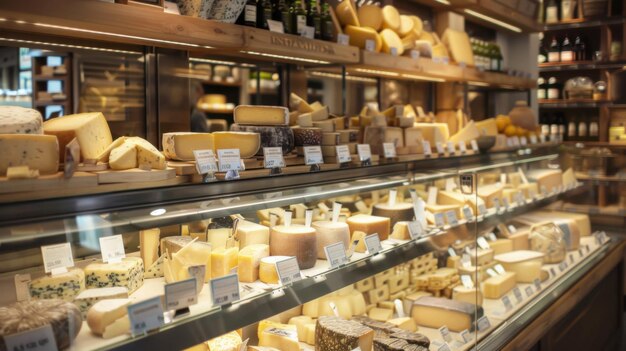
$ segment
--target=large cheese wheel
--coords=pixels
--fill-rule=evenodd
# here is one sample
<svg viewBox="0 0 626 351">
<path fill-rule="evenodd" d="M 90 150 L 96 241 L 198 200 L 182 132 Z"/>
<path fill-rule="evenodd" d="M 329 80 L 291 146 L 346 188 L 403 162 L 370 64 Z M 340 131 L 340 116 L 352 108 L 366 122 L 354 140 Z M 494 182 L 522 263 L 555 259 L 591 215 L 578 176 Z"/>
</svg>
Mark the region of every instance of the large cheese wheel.
<svg viewBox="0 0 626 351">
<path fill-rule="evenodd" d="M 326 259 L 324 247 L 339 242 L 343 242 L 346 249 L 348 249 L 350 244 L 350 230 L 348 225 L 344 222 L 320 221 L 312 222 L 312 226 L 317 231 L 317 259 Z"/>
<path fill-rule="evenodd" d="M 390 29 L 385 29 L 380 32 L 381 39 L 383 44 L 382 47 L 382 52 L 386 53 L 391 54 L 392 48 L 396 48 L 397 52 L 397 55 L 402 55 L 404 51 L 404 46 L 402 41 L 396 32 Z"/>
<path fill-rule="evenodd" d="M 43 134 L 43 120 L 41 115 L 37 110 L 15 106 L 0 106 L 0 134 L 35 134 L 39 135 Z"/>
<path fill-rule="evenodd" d="M 391 206 L 387 203 L 379 203 L 374 206 L 372 211 L 372 215 L 377 216 L 390 218 L 392 228 L 397 222 L 404 221 L 412 221 L 414 216 L 414 212 L 413 205 L 409 203 L 397 203 Z"/>
<path fill-rule="evenodd" d="M 423 30 L 423 23 L 421 19 L 417 16 L 412 15 L 410 17 L 414 24 L 413 27 L 413 32 L 417 37 L 418 38 L 420 37 Z"/>
<path fill-rule="evenodd" d="M 360 25 L 359 19 L 357 15 L 354 7 L 351 0 L 344 0 L 338 4 L 335 10 L 338 19 L 343 26 L 351 25 L 359 27 Z"/>
<path fill-rule="evenodd" d="M 398 30 L 398 34 L 403 37 L 407 35 L 411 32 L 413 31 L 414 23 L 413 19 L 409 16 L 405 15 L 401 15 L 400 18 L 400 26 Z"/>
<path fill-rule="evenodd" d="M 387 239 L 389 235 L 390 231 L 390 219 L 385 217 L 373 216 L 361 214 L 347 218 L 347 222 L 351 232 L 359 231 L 368 234 L 372 234 L 377 233 L 381 241 Z"/>
<path fill-rule="evenodd" d="M 349 25 L 345 27 L 345 32 L 350 38 L 350 45 L 358 47 L 364 50 L 366 47 L 366 40 L 373 40 L 375 44 L 375 52 L 380 52 L 382 48 L 382 40 L 380 36 L 376 30 L 366 27 L 359 27 Z"/>
<path fill-rule="evenodd" d="M 315 229 L 301 225 L 293 225 L 289 226 L 276 226 L 271 228 L 270 237 L 270 254 L 273 256 L 277 255 L 282 256 L 296 256 L 300 269 L 306 269 L 311 268 L 315 265 L 317 256 L 317 237 Z"/>
<path fill-rule="evenodd" d="M 358 10 L 358 17 L 361 27 L 368 27 L 378 31 L 381 29 L 383 22 L 382 8 L 378 5 L 370 4 L 361 6 Z"/>
<path fill-rule="evenodd" d="M 385 5 L 382 10 L 383 20 L 383 29 L 390 29 L 395 32 L 398 32 L 400 28 L 400 15 L 398 11 L 394 6 L 390 5 Z"/>
<path fill-rule="evenodd" d="M 288 256 L 268 256 L 270 257 L 265 257 L 260 260 L 259 271 L 259 280 L 264 283 L 269 284 L 278 284 L 279 280 L 278 274 L 276 268 L 276 262 L 289 258 Z"/>
</svg>

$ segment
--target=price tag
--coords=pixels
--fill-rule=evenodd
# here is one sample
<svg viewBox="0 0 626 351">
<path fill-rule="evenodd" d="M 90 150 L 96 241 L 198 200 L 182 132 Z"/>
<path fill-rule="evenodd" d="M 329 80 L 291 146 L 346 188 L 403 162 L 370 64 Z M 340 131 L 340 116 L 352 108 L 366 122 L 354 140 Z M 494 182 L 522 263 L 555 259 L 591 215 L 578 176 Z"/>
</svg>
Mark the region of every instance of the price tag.
<svg viewBox="0 0 626 351">
<path fill-rule="evenodd" d="M 512 136 L 512 143 L 514 147 L 519 147 L 520 145 L 520 140 L 518 136 L 514 136 L 513 138 Z"/>
<path fill-rule="evenodd" d="M 490 268 L 489 267 L 486 271 L 487 273 L 490 277 L 494 277 L 498 276 L 498 274 L 494 269 Z"/>
<path fill-rule="evenodd" d="M 471 267 L 471 259 L 469 255 L 470 254 L 464 253 L 461 258 L 461 263 L 464 268 L 468 268 Z"/>
<path fill-rule="evenodd" d="M 466 144 L 464 141 L 459 141 L 458 146 L 459 146 L 459 150 L 461 154 L 466 154 L 467 151 Z"/>
<path fill-rule="evenodd" d="M 266 20 L 267 23 L 269 28 L 270 32 L 280 33 L 284 33 L 284 26 L 282 22 L 283 21 L 270 20 Z"/>
<path fill-rule="evenodd" d="M 491 241 L 496 241 L 497 239 L 494 233 L 492 232 L 491 232 L 486 235 L 486 237 Z"/>
<path fill-rule="evenodd" d="M 416 240 L 422 236 L 424 232 L 423 228 L 420 222 L 418 221 L 413 221 L 409 222 L 408 227 L 409 233 L 412 240 Z"/>
<path fill-rule="evenodd" d="M 357 150 L 359 157 L 360 161 L 362 162 L 366 161 L 371 160 L 371 148 L 369 144 L 358 144 L 357 146 Z"/>
<path fill-rule="evenodd" d="M 478 206 L 478 209 L 479 215 L 485 215 L 487 213 L 487 209 L 485 204 L 484 203 L 480 203 Z"/>
<path fill-rule="evenodd" d="M 584 253 L 582 248 L 581 247 L 578 251 L 580 259 L 581 257 L 581 260 L 584 256 Z"/>
<path fill-rule="evenodd" d="M 218 149 L 218 153 L 219 169 L 220 172 L 237 171 L 242 170 L 241 164 L 240 149 Z"/>
<path fill-rule="evenodd" d="M 292 283 L 301 279 L 301 274 L 299 266 L 296 257 L 289 257 L 289 258 L 279 261 L 275 263 L 277 271 L 281 284 L 286 285 Z"/>
<path fill-rule="evenodd" d="M 164 324 L 163 309 L 161 302 L 161 296 L 155 296 L 155 297 L 130 305 L 127 308 L 131 326 L 131 334 L 134 336 L 142 334 L 152 330 L 160 328 Z"/>
<path fill-rule="evenodd" d="M 199 174 L 203 174 L 214 173 L 218 171 L 217 162 L 213 150 L 193 150 L 194 157 L 196 162 L 196 169 Z"/>
<path fill-rule="evenodd" d="M 441 228 L 445 226 L 444 218 L 444 214 L 442 213 L 437 213 L 434 215 L 435 219 L 435 225 L 439 228 Z"/>
<path fill-rule="evenodd" d="M 456 150 L 455 151 L 455 146 L 454 142 L 450 141 L 448 142 L 447 143 L 447 150 L 450 155 L 454 155 Z"/>
<path fill-rule="evenodd" d="M 58 349 L 56 345 L 55 337 L 52 328 L 50 324 L 46 324 L 46 325 L 33 329 L 13 334 L 3 336 L 4 342 L 6 346 L 6 350 L 15 351 L 57 351 Z"/>
<path fill-rule="evenodd" d="M 533 282 L 536 290 L 539 291 L 541 290 L 541 282 L 537 277 Z"/>
<path fill-rule="evenodd" d="M 569 255 L 570 263 L 573 264 L 575 263 L 574 255 L 570 253 Z"/>
<path fill-rule="evenodd" d="M 435 205 L 437 201 L 438 193 L 438 188 L 434 186 L 432 186 L 428 188 L 427 204 L 431 205 Z"/>
<path fill-rule="evenodd" d="M 460 334 L 462 339 L 462 343 L 465 344 L 469 343 L 470 342 L 472 338 L 470 333 L 469 330 L 465 329 Z"/>
<path fill-rule="evenodd" d="M 518 233 L 517 232 L 517 230 L 515 226 L 511 224 L 511 225 L 508 226 L 508 231 L 512 234 Z"/>
<path fill-rule="evenodd" d="M 447 250 L 450 257 L 456 257 L 457 255 L 456 251 L 451 247 L 449 247 L 448 250 Z"/>
<path fill-rule="evenodd" d="M 472 209 L 468 206 L 466 205 L 463 209 L 464 218 L 468 221 L 469 221 L 473 218 L 473 214 Z"/>
<path fill-rule="evenodd" d="M 436 149 L 438 154 L 440 155 L 444 155 L 445 153 L 445 151 L 442 143 L 438 142 L 436 142 Z"/>
<path fill-rule="evenodd" d="M 461 279 L 462 283 L 465 288 L 470 289 L 474 288 L 474 284 L 473 281 L 469 275 L 464 275 L 466 274 L 462 275 L 461 274 Z"/>
<path fill-rule="evenodd" d="M 308 165 L 314 165 L 323 164 L 324 162 L 321 147 L 319 146 L 305 146 L 304 148 L 305 160 L 305 164 Z"/>
<path fill-rule="evenodd" d="M 337 157 L 339 161 L 339 163 L 348 163 L 352 161 L 349 150 L 348 145 L 337 145 L 336 148 Z"/>
<path fill-rule="evenodd" d="M 514 295 L 519 305 L 523 300 L 523 296 L 521 290 L 517 287 L 516 286 L 513 290 Z"/>
<path fill-rule="evenodd" d="M 426 157 L 431 157 L 432 155 L 432 151 L 431 146 L 429 141 L 424 140 L 423 142 L 422 140 L 423 152 Z"/>
<path fill-rule="evenodd" d="M 547 197 L 548 196 L 548 192 L 546 186 L 542 185 L 540 189 L 543 197 Z"/>
<path fill-rule="evenodd" d="M 447 342 L 445 342 L 436 350 L 441 351 L 451 351 L 451 349 Z"/>
<path fill-rule="evenodd" d="M 381 251 L 382 249 L 380 239 L 377 233 L 375 233 L 365 237 L 365 242 L 367 250 L 368 251 L 370 255 L 374 255 Z"/>
<path fill-rule="evenodd" d="M 479 152 L 478 144 L 477 144 L 476 140 L 471 140 L 470 143 L 472 149 L 475 153 Z"/>
<path fill-rule="evenodd" d="M 508 211 L 510 206 L 508 199 L 505 197 L 503 197 L 502 200 L 505 210 Z"/>
<path fill-rule="evenodd" d="M 396 156 L 396 148 L 394 143 L 383 143 L 383 147 L 384 155 L 385 158 L 395 158 Z"/>
<path fill-rule="evenodd" d="M 283 155 L 282 148 L 280 147 L 263 147 L 264 161 L 264 168 L 270 168 L 268 169 L 277 168 L 285 168 L 285 163 Z"/>
<path fill-rule="evenodd" d="M 585 249 L 587 254 L 591 253 L 590 252 L 590 246 L 589 245 L 585 245 Z"/>
<path fill-rule="evenodd" d="M 500 275 L 504 275 L 506 272 L 503 266 L 499 264 L 496 264 L 494 267 L 495 271 Z"/>
<path fill-rule="evenodd" d="M 61 243 L 63 244 L 50 245 L 41 247 L 45 273 L 52 273 L 53 275 L 67 272 L 67 268 L 75 266 L 74 265 L 73 257 L 70 243 Z"/>
<path fill-rule="evenodd" d="M 451 210 L 446 212 L 447 223 L 451 226 L 458 226 L 459 223 L 457 217 L 456 212 L 453 210 Z"/>
<path fill-rule="evenodd" d="M 527 297 L 531 297 L 533 293 L 533 291 L 532 286 L 527 286 L 525 290 Z"/>
<path fill-rule="evenodd" d="M 404 306 L 402 300 L 398 299 L 395 299 L 394 301 L 394 305 L 399 318 L 403 318 L 405 317 Z"/>
<path fill-rule="evenodd" d="M 374 40 L 368 39 L 365 43 L 365 50 L 369 52 L 374 52 L 376 47 L 375 42 Z"/>
<path fill-rule="evenodd" d="M 517 192 L 519 193 L 516 193 L 517 202 L 518 206 L 523 206 L 525 205 L 525 201 L 522 193 L 521 192 Z"/>
<path fill-rule="evenodd" d="M 177 310 L 186 308 L 197 303 L 197 280 L 193 278 L 164 285 L 165 293 L 165 304 L 167 310 Z"/>
<path fill-rule="evenodd" d="M 232 303 L 239 300 L 240 298 L 238 275 L 236 274 L 230 274 L 225 276 L 214 279 L 210 281 L 213 306 L 220 306 Z"/>
<path fill-rule="evenodd" d="M 553 266 L 551 269 L 550 267 L 550 272 L 552 277 L 556 277 L 556 272 Z"/>
<path fill-rule="evenodd" d="M 335 268 L 348 263 L 349 261 L 348 257 L 346 256 L 345 247 L 343 242 L 339 242 L 337 243 L 325 246 L 324 248 L 326 256 L 331 268 Z"/>
<path fill-rule="evenodd" d="M 393 56 L 398 56 L 398 49 L 395 47 L 391 47 L 390 50 L 390 54 Z"/>
<path fill-rule="evenodd" d="M 487 316 L 482 316 L 484 317 L 479 318 L 477 322 L 478 331 L 483 332 L 489 329 L 491 325 L 490 326 L 490 322 Z"/>
<path fill-rule="evenodd" d="M 301 36 L 310 39 L 314 39 L 315 32 L 315 28 L 312 26 L 304 26 L 302 27 Z"/>
<path fill-rule="evenodd" d="M 533 145 L 537 144 L 537 139 L 536 134 L 535 136 L 534 134 L 530 136 L 530 144 Z"/>
<path fill-rule="evenodd" d="M 100 237 L 99 240 L 101 253 L 103 262 L 108 263 L 112 263 L 121 262 L 122 259 L 125 258 L 125 252 L 123 240 L 122 235 L 111 235 L 113 236 Z"/>
<path fill-rule="evenodd" d="M 524 136 L 520 138 L 520 142 L 521 146 L 527 146 L 528 142 L 526 137 Z"/>
<path fill-rule="evenodd" d="M 349 35 L 344 34 L 340 33 L 338 35 L 337 42 L 338 44 L 343 45 L 349 45 L 350 38 Z"/>
<path fill-rule="evenodd" d="M 479 247 L 485 250 L 491 249 L 490 248 L 490 246 L 486 239 L 483 237 L 478 237 L 477 239 L 477 243 Z"/>
<path fill-rule="evenodd" d="M 505 296 L 501 298 L 501 300 L 504 305 L 506 310 L 508 311 L 514 308 L 511 302 L 509 297 L 507 296 Z"/>
<path fill-rule="evenodd" d="M 500 199 L 498 198 L 494 198 L 493 200 L 494 206 L 496 210 L 496 212 L 500 212 Z"/>
<path fill-rule="evenodd" d="M 411 50 L 410 53 L 411 58 L 415 60 L 419 59 L 420 57 L 420 52 L 416 50 Z"/>
<path fill-rule="evenodd" d="M 16 297 L 16 301 L 26 301 L 30 299 L 30 293 L 29 288 L 31 280 L 31 275 L 27 273 L 25 274 L 15 274 L 14 278 Z"/>
<path fill-rule="evenodd" d="M 567 269 L 567 263 L 564 261 L 559 264 L 559 269 L 562 273 L 563 272 Z"/>
<path fill-rule="evenodd" d="M 444 325 L 445 326 L 440 327 L 439 330 L 443 340 L 448 343 L 452 342 L 452 338 L 449 331 L 448 327 Z"/>
</svg>

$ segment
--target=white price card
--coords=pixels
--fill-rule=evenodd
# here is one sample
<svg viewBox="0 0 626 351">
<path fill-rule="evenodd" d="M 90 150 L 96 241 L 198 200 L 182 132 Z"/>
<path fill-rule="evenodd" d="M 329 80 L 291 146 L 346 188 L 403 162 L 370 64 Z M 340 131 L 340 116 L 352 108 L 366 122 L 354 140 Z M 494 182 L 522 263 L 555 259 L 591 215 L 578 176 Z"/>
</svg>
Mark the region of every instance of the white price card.
<svg viewBox="0 0 626 351">
<path fill-rule="evenodd" d="M 382 249 L 381 243 L 380 240 L 378 233 L 374 233 L 365 237 L 365 243 L 367 250 L 370 255 L 374 255 L 381 251 Z"/>
<path fill-rule="evenodd" d="M 194 157 L 196 162 L 196 169 L 199 174 L 203 174 L 214 173 L 218 171 L 217 162 L 213 150 L 193 150 Z"/>
<path fill-rule="evenodd" d="M 237 171 L 241 170 L 241 164 L 240 149 L 218 149 L 217 154 L 218 152 L 219 170 L 220 172 Z"/>
<path fill-rule="evenodd" d="M 478 214 L 481 215 L 485 215 L 487 213 L 487 209 L 485 204 L 484 203 L 480 203 L 478 206 Z"/>
<path fill-rule="evenodd" d="M 533 291 L 532 286 L 527 286 L 525 289 L 525 290 L 527 297 L 531 297 L 533 293 Z"/>
<path fill-rule="evenodd" d="M 489 244 L 485 238 L 481 236 L 482 237 L 478 237 L 476 241 L 477 241 L 478 246 L 482 249 L 486 250 L 490 249 L 490 245 Z"/>
<path fill-rule="evenodd" d="M 504 268 L 501 264 L 496 264 L 494 267 L 494 268 L 499 275 L 504 275 L 506 272 Z"/>
<path fill-rule="evenodd" d="M 471 140 L 470 143 L 472 149 L 475 153 L 479 152 L 479 150 L 478 145 L 476 140 Z"/>
<path fill-rule="evenodd" d="M 445 154 L 445 151 L 442 143 L 440 142 L 436 142 L 435 146 L 438 154 L 441 155 Z"/>
<path fill-rule="evenodd" d="M 541 282 L 537 277 L 533 282 L 535 286 L 535 289 L 538 291 L 542 290 L 541 289 Z"/>
<path fill-rule="evenodd" d="M 284 26 L 282 22 L 283 21 L 270 20 L 266 20 L 270 32 L 280 33 L 284 33 Z"/>
<path fill-rule="evenodd" d="M 454 210 L 451 210 L 446 212 L 446 217 L 448 225 L 452 226 L 453 227 L 458 226 L 459 223 L 458 220 L 456 213 Z"/>
<path fill-rule="evenodd" d="M 569 256 L 570 263 L 573 264 L 575 263 L 575 259 L 573 254 L 570 253 Z"/>
<path fill-rule="evenodd" d="M 324 248 L 326 256 L 331 268 L 335 268 L 347 263 L 350 261 L 346 255 L 346 251 L 345 246 L 343 242 L 339 242 L 337 243 L 325 246 Z"/>
<path fill-rule="evenodd" d="M 264 161 L 264 168 L 270 168 L 268 169 L 277 168 L 285 168 L 285 163 L 283 155 L 282 148 L 280 147 L 263 147 Z"/>
<path fill-rule="evenodd" d="M 515 287 L 513 290 L 514 295 L 518 303 L 521 303 L 523 300 L 523 296 L 521 290 L 520 291 L 519 287 Z"/>
<path fill-rule="evenodd" d="M 42 255 L 44 263 L 44 269 L 46 273 L 58 274 L 67 272 L 67 269 L 74 266 L 73 256 L 70 243 L 61 243 L 63 244 L 50 245 L 41 247 Z"/>
<path fill-rule="evenodd" d="M 305 146 L 304 148 L 305 160 L 305 164 L 308 165 L 312 165 L 323 164 L 324 162 L 321 147 L 319 146 Z"/>
<path fill-rule="evenodd" d="M 393 56 L 398 56 L 398 51 L 397 47 L 391 47 L 390 50 L 390 54 Z"/>
<path fill-rule="evenodd" d="M 447 143 L 447 150 L 450 155 L 454 155 L 456 150 L 454 142 L 450 141 L 448 142 Z"/>
<path fill-rule="evenodd" d="M 466 205 L 463 209 L 464 218 L 468 221 L 469 221 L 473 218 L 473 214 L 472 209 L 468 206 Z"/>
<path fill-rule="evenodd" d="M 47 324 L 40 327 L 17 333 L 3 336 L 5 347 L 6 345 L 6 350 L 15 351 L 56 351 L 58 350 L 52 328 L 50 324 Z"/>
<path fill-rule="evenodd" d="M 567 269 L 567 265 L 566 261 L 564 261 L 559 264 L 559 269 L 562 273 L 563 272 Z"/>
<path fill-rule="evenodd" d="M 349 45 L 350 38 L 349 35 L 339 33 L 337 39 L 337 43 L 341 45 Z"/>
<path fill-rule="evenodd" d="M 508 199 L 505 197 L 503 197 L 502 200 L 505 210 L 508 211 L 510 206 Z"/>
<path fill-rule="evenodd" d="M 419 238 L 423 235 L 424 231 L 424 229 L 419 221 L 413 221 L 409 222 L 408 227 L 409 233 L 412 240 L 415 240 Z"/>
<path fill-rule="evenodd" d="M 131 326 L 131 334 L 134 336 L 140 335 L 152 330 L 160 328 L 164 323 L 163 309 L 161 301 L 161 296 L 155 296 L 155 297 L 130 305 L 127 308 Z"/>
<path fill-rule="evenodd" d="M 459 141 L 458 144 L 460 153 L 463 154 L 465 154 L 467 152 L 466 143 L 463 141 Z"/>
<path fill-rule="evenodd" d="M 435 225 L 439 228 L 441 228 L 445 226 L 444 215 L 443 213 L 437 213 L 434 215 L 435 219 Z"/>
<path fill-rule="evenodd" d="M 347 163 L 351 162 L 351 158 L 349 150 L 348 145 L 337 145 L 336 148 L 336 152 L 339 163 Z"/>
<path fill-rule="evenodd" d="M 410 53 L 411 58 L 416 60 L 420 58 L 420 52 L 416 50 L 411 50 Z"/>
<path fill-rule="evenodd" d="M 212 300 L 214 306 L 219 306 L 229 304 L 239 300 L 240 298 L 238 275 L 236 274 L 230 274 L 225 276 L 210 280 Z"/>
<path fill-rule="evenodd" d="M 516 195 L 516 199 L 518 207 L 519 206 L 523 206 L 525 205 L 525 201 L 522 193 L 521 192 L 517 192 Z"/>
<path fill-rule="evenodd" d="M 357 152 L 359 156 L 360 161 L 364 161 L 371 160 L 371 148 L 369 144 L 358 144 L 357 147 Z"/>
<path fill-rule="evenodd" d="M 512 224 L 507 227 L 509 228 L 507 228 L 510 233 L 513 234 L 517 233 L 517 231 L 516 227 Z"/>
<path fill-rule="evenodd" d="M 486 238 L 490 240 L 491 241 L 495 241 L 497 240 L 496 236 L 493 232 L 489 232 L 491 233 L 486 234 Z"/>
<path fill-rule="evenodd" d="M 536 135 L 535 136 L 534 134 L 530 136 L 530 144 L 533 145 L 537 144 L 538 141 Z"/>
<path fill-rule="evenodd" d="M 428 189 L 427 200 L 427 204 L 430 205 L 435 205 L 437 202 L 438 192 L 438 188 L 434 186 L 430 186 Z"/>
<path fill-rule="evenodd" d="M 384 155 L 385 158 L 395 158 L 396 156 L 396 148 L 394 143 L 383 143 L 383 147 Z"/>
<path fill-rule="evenodd" d="M 518 136 L 514 136 L 513 138 L 512 136 L 512 143 L 514 147 L 519 147 L 520 145 L 520 140 Z"/>
<path fill-rule="evenodd" d="M 483 332 L 487 330 L 491 327 L 490 322 L 487 316 L 482 316 L 484 317 L 479 318 L 477 322 L 478 331 Z"/>
<path fill-rule="evenodd" d="M 197 303 L 197 285 L 198 281 L 194 278 L 190 278 L 185 280 L 167 284 L 164 286 L 165 292 L 165 304 L 166 310 L 178 310 L 186 308 Z"/>
<path fill-rule="evenodd" d="M 455 250 L 453 249 L 455 248 L 449 247 L 448 250 L 447 250 L 450 257 L 454 257 L 458 256 Z"/>
<path fill-rule="evenodd" d="M 470 268 L 472 264 L 471 265 L 471 260 L 470 256 L 466 253 L 464 253 L 461 257 L 461 265 L 465 268 Z"/>
<path fill-rule="evenodd" d="M 556 277 L 556 272 L 554 268 L 555 267 L 551 267 L 550 269 L 550 273 L 552 277 Z"/>
<path fill-rule="evenodd" d="M 432 151 L 430 142 L 426 140 L 424 140 L 423 142 L 422 140 L 423 152 L 426 157 L 428 157 L 432 156 Z"/>
<path fill-rule="evenodd" d="M 470 333 L 469 330 L 465 329 L 460 334 L 462 339 L 462 343 L 465 344 L 469 343 L 470 342 L 472 338 Z"/>
<path fill-rule="evenodd" d="M 121 262 L 122 259 L 126 257 L 122 235 L 111 235 L 113 236 L 100 237 L 99 240 L 101 253 L 103 262 L 108 263 L 112 263 Z"/>
<path fill-rule="evenodd" d="M 315 28 L 312 26 L 304 26 L 302 27 L 301 36 L 310 39 L 314 39 L 315 32 Z"/>
<path fill-rule="evenodd" d="M 462 283 L 465 288 L 470 289 L 474 288 L 474 284 L 472 279 L 469 275 L 463 274 L 465 275 L 461 275 L 461 279 Z"/>
<path fill-rule="evenodd" d="M 25 274 L 15 274 L 14 278 L 16 297 L 17 301 L 25 301 L 30 300 L 30 290 L 29 288 L 31 280 L 31 275 L 27 273 Z"/>
<path fill-rule="evenodd" d="M 444 341 L 449 343 L 452 342 L 452 338 L 449 331 L 448 327 L 444 325 L 445 326 L 440 327 L 439 330 L 441 336 Z"/>
<path fill-rule="evenodd" d="M 520 139 L 520 142 L 521 146 L 526 146 L 528 145 L 528 141 L 526 137 L 524 136 L 523 135 Z"/>
<path fill-rule="evenodd" d="M 275 263 L 277 271 L 281 284 L 286 285 L 292 283 L 301 279 L 301 274 L 299 266 L 296 257 L 290 257 L 283 260 L 278 261 Z"/>
<path fill-rule="evenodd" d="M 368 39 L 365 43 L 365 50 L 369 52 L 374 52 L 376 48 L 376 45 L 374 40 Z"/>
<path fill-rule="evenodd" d="M 509 297 L 505 295 L 501 299 L 502 302 L 505 307 L 506 311 L 513 309 L 513 306 L 511 301 Z"/>
<path fill-rule="evenodd" d="M 579 253 L 579 257 L 582 258 L 584 257 L 584 253 L 582 248 L 579 248 L 578 253 Z"/>
</svg>

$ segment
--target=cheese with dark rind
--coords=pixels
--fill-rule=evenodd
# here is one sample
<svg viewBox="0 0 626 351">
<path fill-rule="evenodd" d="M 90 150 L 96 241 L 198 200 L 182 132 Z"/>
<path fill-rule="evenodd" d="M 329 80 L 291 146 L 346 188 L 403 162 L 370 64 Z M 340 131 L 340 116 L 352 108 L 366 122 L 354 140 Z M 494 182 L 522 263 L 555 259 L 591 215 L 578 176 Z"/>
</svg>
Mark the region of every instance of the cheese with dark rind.
<svg viewBox="0 0 626 351">
<path fill-rule="evenodd" d="M 360 231 L 369 234 L 377 233 L 381 241 L 387 239 L 389 235 L 390 231 L 390 219 L 385 217 L 372 216 L 368 215 L 360 214 L 355 216 L 349 217 L 346 222 L 348 223 L 351 232 Z"/>
<path fill-rule="evenodd" d="M 401 330 L 402 331 L 396 331 L 388 336 L 392 337 L 390 338 L 395 338 L 404 340 L 411 344 L 418 345 L 422 347 L 428 348 L 430 346 L 430 342 L 429 338 L 422 334 L 418 333 Z"/>
<path fill-rule="evenodd" d="M 231 131 L 246 132 L 258 133 L 260 136 L 260 147 L 256 155 L 263 155 L 263 148 L 268 147 L 281 147 L 283 154 L 287 154 L 294 150 L 295 147 L 294 142 L 294 133 L 291 127 L 285 126 L 261 126 L 245 125 L 233 124 L 231 127 Z"/>
<path fill-rule="evenodd" d="M 371 350 L 373 345 L 374 331 L 371 329 L 357 322 L 344 320 L 338 317 L 322 316 L 317 321 L 315 332 L 315 350 L 336 351 L 352 350 L 358 347 L 362 350 Z"/>
<path fill-rule="evenodd" d="M 50 299 L 48 300 L 40 300 L 22 301 L 6 306 L 0 307 L 0 314 L 2 318 L 0 322 L 0 335 L 4 336 L 27 331 L 48 325 L 52 326 L 56 347 L 60 350 L 68 349 L 80 331 L 82 324 L 81 313 L 77 306 L 71 303 L 56 299 Z M 0 337 L 0 351 L 7 351 L 7 346 L 3 337 Z"/>
<path fill-rule="evenodd" d="M 321 128 L 311 127 L 293 127 L 292 130 L 293 130 L 294 142 L 295 146 L 309 146 L 322 145 L 323 133 Z"/>
<path fill-rule="evenodd" d="M 399 202 L 390 207 L 388 203 L 380 203 L 373 206 L 372 215 L 377 216 L 390 218 L 391 222 L 391 226 L 395 226 L 395 224 L 401 221 L 412 221 L 414 216 L 414 212 L 413 205 L 409 203 L 403 203 Z"/>
<path fill-rule="evenodd" d="M 315 229 L 301 225 L 293 225 L 289 226 L 275 226 L 270 229 L 270 256 L 296 256 L 300 270 L 311 268 L 315 265 L 317 257 L 317 235 Z"/>
<path fill-rule="evenodd" d="M 414 302 L 410 313 L 418 325 L 437 329 L 444 325 L 448 326 L 450 331 L 460 332 L 466 329 L 470 330 L 474 330 L 474 321 L 483 316 L 483 308 L 469 303 L 442 298 L 425 296 L 418 299 Z"/>
</svg>

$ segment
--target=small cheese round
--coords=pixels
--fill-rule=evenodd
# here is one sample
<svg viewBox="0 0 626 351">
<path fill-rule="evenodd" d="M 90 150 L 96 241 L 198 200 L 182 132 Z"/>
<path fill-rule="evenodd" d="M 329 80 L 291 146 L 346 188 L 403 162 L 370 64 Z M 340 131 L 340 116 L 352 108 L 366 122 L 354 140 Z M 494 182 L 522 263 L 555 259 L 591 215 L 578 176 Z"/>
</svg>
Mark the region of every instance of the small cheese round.
<svg viewBox="0 0 626 351">
<path fill-rule="evenodd" d="M 346 0 L 339 3 L 336 7 L 335 11 L 338 19 L 341 24 L 345 26 L 347 25 L 351 25 L 359 27 L 360 25 L 359 19 L 353 6 L 351 0 Z"/>
<path fill-rule="evenodd" d="M 383 20 L 383 16 L 381 6 L 377 5 L 370 4 L 361 6 L 358 10 L 358 17 L 361 27 L 368 27 L 378 31 L 382 28 Z"/>
<path fill-rule="evenodd" d="M 344 30 L 347 35 L 349 35 L 350 40 L 350 45 L 358 47 L 361 49 L 365 50 L 367 40 L 373 40 L 375 44 L 374 52 L 380 52 L 382 47 L 382 40 L 380 36 L 377 31 L 371 28 L 365 27 L 360 27 L 348 25 Z"/>
<path fill-rule="evenodd" d="M 395 47 L 398 56 L 403 54 L 404 50 L 404 46 L 401 39 L 396 32 L 390 29 L 385 29 L 379 33 L 382 39 L 382 52 L 386 53 L 391 54 L 393 48 Z"/>
<path fill-rule="evenodd" d="M 259 280 L 264 283 L 269 284 L 278 284 L 279 280 L 278 274 L 276 268 L 276 262 L 289 258 L 289 256 L 268 256 L 270 257 L 265 257 L 260 260 L 259 273 Z"/>
<path fill-rule="evenodd" d="M 315 228 L 300 225 L 293 225 L 289 226 L 276 226 L 271 228 L 270 235 L 270 254 L 273 256 L 277 255 L 282 256 L 296 256 L 300 269 L 306 269 L 311 268 L 315 265 L 317 256 L 317 237 Z"/>
<path fill-rule="evenodd" d="M 343 242 L 346 250 L 349 248 L 350 240 L 350 233 L 349 226 L 344 222 L 320 221 L 312 222 L 312 226 L 317 231 L 317 259 L 326 259 L 326 256 L 324 248 L 329 245 L 339 242 Z"/>
<path fill-rule="evenodd" d="M 421 19 L 417 16 L 413 15 L 410 16 L 411 19 L 414 23 L 412 32 L 419 38 L 420 37 L 423 30 L 423 23 Z"/>
<path fill-rule="evenodd" d="M 398 32 L 400 28 L 400 15 L 398 11 L 394 6 L 390 5 L 385 5 L 382 10 L 383 20 L 383 29 L 390 29 L 395 32 Z"/>
<path fill-rule="evenodd" d="M 43 135 L 43 120 L 41 115 L 37 110 L 15 106 L 0 106 L 0 134 L 34 134 Z"/>
<path fill-rule="evenodd" d="M 401 15 L 400 18 L 400 26 L 398 30 L 398 34 L 403 37 L 407 35 L 413 31 L 414 23 L 413 19 L 409 16 L 405 15 Z"/>
</svg>

